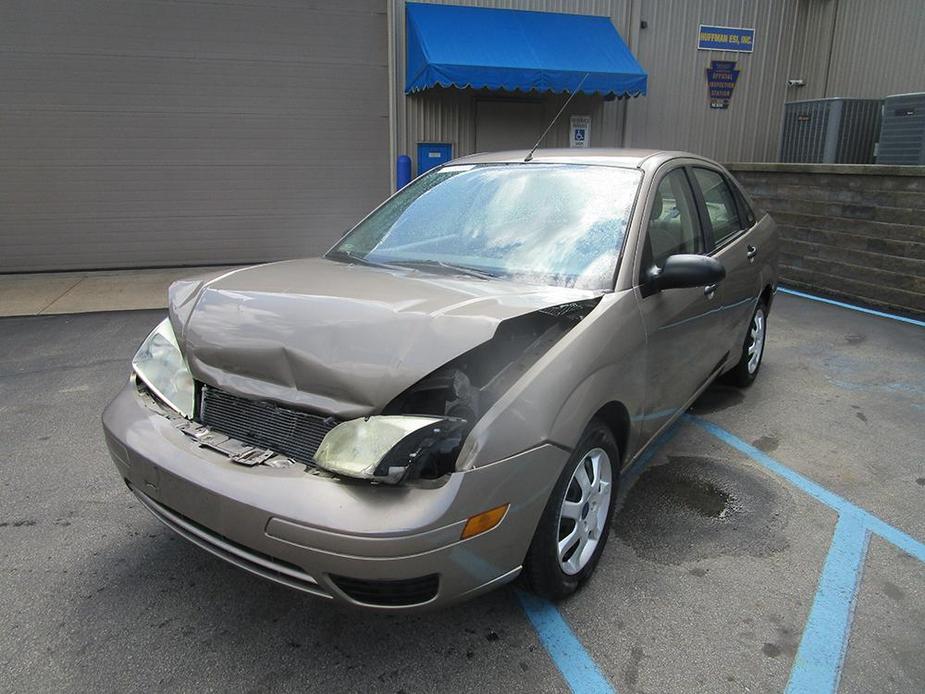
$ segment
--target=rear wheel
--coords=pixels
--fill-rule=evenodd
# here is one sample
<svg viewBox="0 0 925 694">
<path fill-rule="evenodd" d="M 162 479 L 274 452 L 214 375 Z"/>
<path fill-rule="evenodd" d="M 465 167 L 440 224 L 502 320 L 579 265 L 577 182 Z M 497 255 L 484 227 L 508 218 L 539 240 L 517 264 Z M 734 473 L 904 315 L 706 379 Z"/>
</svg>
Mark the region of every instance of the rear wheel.
<svg viewBox="0 0 925 694">
<path fill-rule="evenodd" d="M 753 314 L 739 362 L 727 375 L 726 380 L 739 387 L 747 387 L 753 383 L 759 371 L 764 351 L 767 331 L 767 308 L 763 302 L 759 301 Z"/>
<path fill-rule="evenodd" d="M 593 572 L 608 538 L 618 485 L 619 451 L 610 429 L 595 419 L 585 431 L 559 478 L 538 525 L 524 564 L 524 578 L 530 588 L 538 594 L 551 599 L 560 599 L 574 592 Z"/>
</svg>

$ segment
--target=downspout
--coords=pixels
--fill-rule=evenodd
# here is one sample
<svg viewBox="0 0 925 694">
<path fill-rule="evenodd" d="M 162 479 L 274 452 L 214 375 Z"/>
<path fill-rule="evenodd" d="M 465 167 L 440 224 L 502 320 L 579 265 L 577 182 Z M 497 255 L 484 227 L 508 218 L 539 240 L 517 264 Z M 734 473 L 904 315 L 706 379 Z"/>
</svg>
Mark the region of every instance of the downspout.
<svg viewBox="0 0 925 694">
<path fill-rule="evenodd" d="M 396 82 L 396 62 L 395 49 L 396 43 L 395 30 L 396 0 L 389 0 L 387 4 L 388 76 L 389 120 L 389 178 L 390 182 L 389 193 L 395 192 L 396 188 L 397 143 L 397 115 Z"/>
<path fill-rule="evenodd" d="M 637 11 L 639 4 L 638 0 L 629 0 L 629 24 L 627 28 L 627 41 L 630 52 L 635 56 L 635 46 L 636 48 L 640 21 Z M 631 97 L 626 96 L 622 105 L 621 124 L 621 147 L 626 148 L 628 145 L 628 109 Z"/>
<path fill-rule="evenodd" d="M 834 0 L 834 9 L 831 33 L 824 77 L 823 88 L 823 97 L 828 97 L 829 93 L 829 83 L 830 71 L 836 38 L 837 30 L 837 25 L 839 6 L 839 0 Z"/>
</svg>

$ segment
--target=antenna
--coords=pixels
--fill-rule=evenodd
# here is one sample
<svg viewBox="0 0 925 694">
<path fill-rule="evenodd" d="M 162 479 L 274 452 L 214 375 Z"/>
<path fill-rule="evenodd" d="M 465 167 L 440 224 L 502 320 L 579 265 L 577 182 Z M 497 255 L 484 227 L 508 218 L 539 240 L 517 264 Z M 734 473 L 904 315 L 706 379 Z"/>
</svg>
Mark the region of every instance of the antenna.
<svg viewBox="0 0 925 694">
<path fill-rule="evenodd" d="M 576 93 L 580 90 L 590 73 L 585 73 L 578 85 L 571 93 L 556 115 L 549 124 L 523 161 L 527 162 L 531 161 L 536 150 L 539 146 L 550 130 L 557 121 Z"/>
</svg>

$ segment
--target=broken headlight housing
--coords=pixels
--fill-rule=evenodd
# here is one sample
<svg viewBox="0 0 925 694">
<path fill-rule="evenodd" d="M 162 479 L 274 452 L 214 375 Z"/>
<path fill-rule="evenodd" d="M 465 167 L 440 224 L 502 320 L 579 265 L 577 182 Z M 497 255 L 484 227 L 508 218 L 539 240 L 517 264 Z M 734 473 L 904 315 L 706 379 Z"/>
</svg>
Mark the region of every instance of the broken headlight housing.
<svg viewBox="0 0 925 694">
<path fill-rule="evenodd" d="M 191 418 L 194 410 L 194 383 L 185 360 L 180 350 L 169 319 L 164 319 L 150 334 L 144 341 L 132 360 L 132 367 L 135 374 L 151 391 L 159 400 L 185 417 Z"/>
<path fill-rule="evenodd" d="M 394 484 L 420 477 L 435 478 L 452 471 L 463 437 L 465 421 L 460 419 L 409 415 L 381 415 L 345 421 L 327 433 L 313 458 L 318 467 L 343 476 Z"/>
</svg>

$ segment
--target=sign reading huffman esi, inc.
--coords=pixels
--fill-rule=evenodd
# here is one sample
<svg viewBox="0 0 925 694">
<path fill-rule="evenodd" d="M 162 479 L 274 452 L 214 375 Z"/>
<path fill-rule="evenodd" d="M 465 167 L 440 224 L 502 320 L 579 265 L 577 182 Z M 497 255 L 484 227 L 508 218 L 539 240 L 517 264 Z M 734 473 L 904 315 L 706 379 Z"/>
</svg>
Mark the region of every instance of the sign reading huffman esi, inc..
<svg viewBox="0 0 925 694">
<path fill-rule="evenodd" d="M 751 28 L 743 28 L 705 25 L 701 24 L 699 28 L 698 41 L 698 50 L 713 50 L 743 52 L 753 52 L 755 30 Z"/>
</svg>

